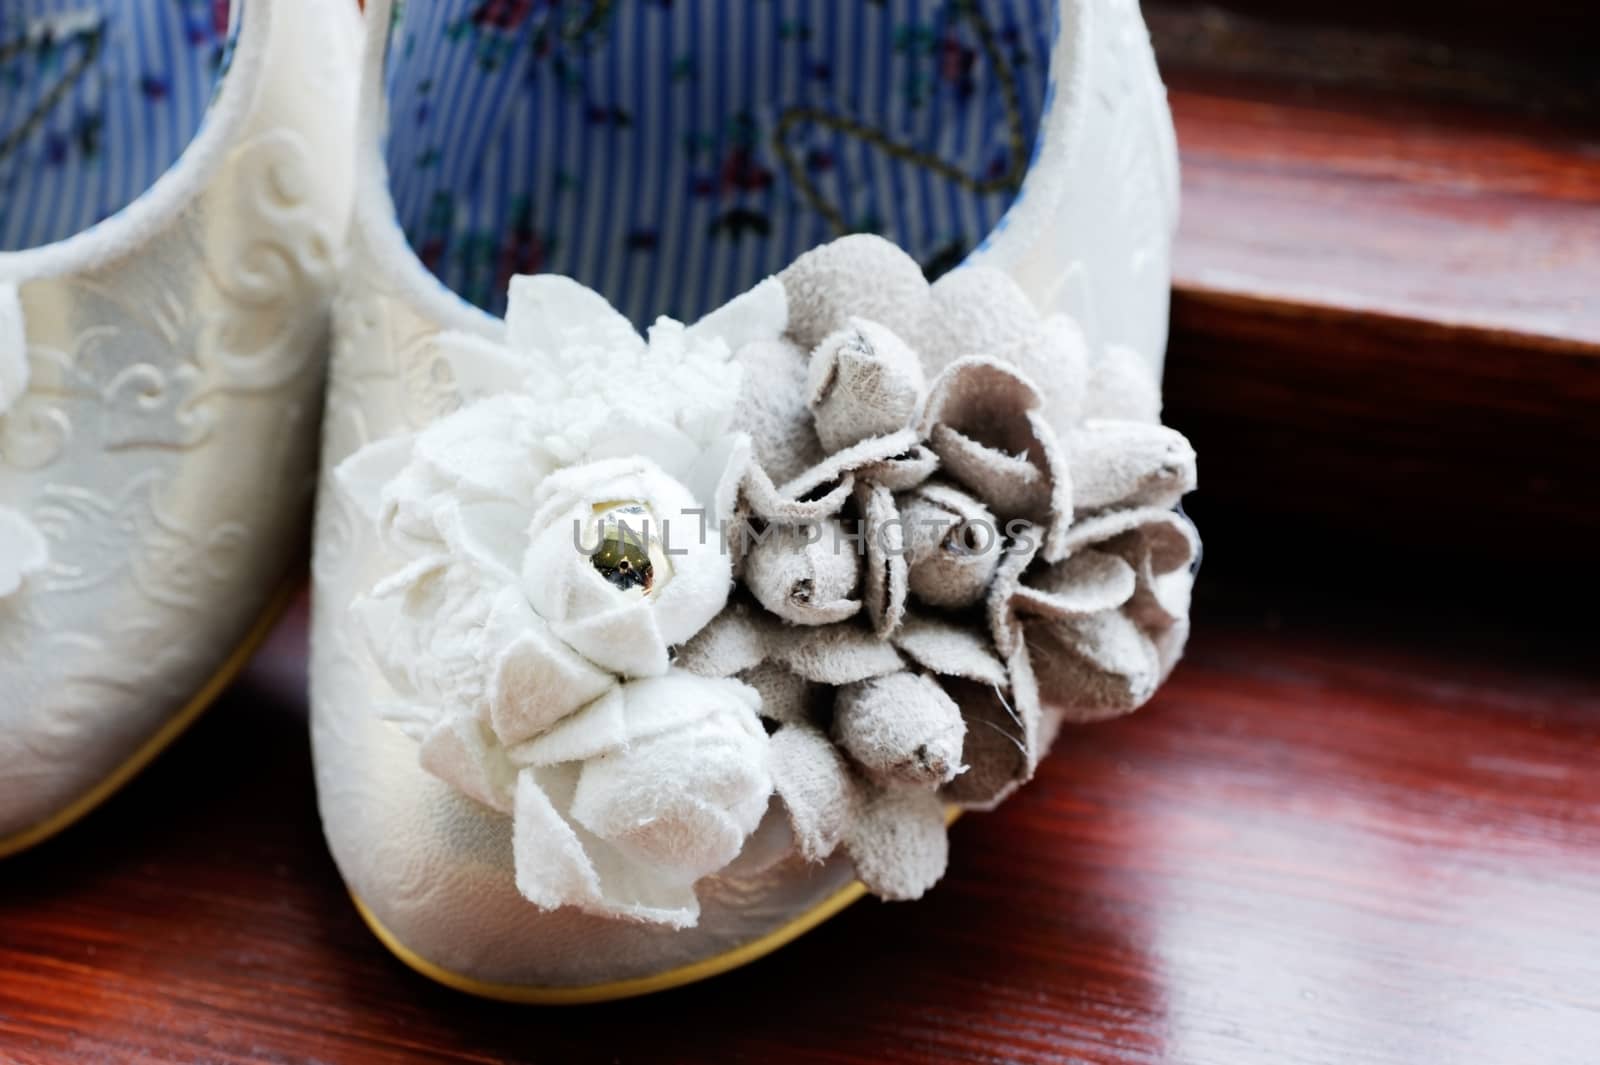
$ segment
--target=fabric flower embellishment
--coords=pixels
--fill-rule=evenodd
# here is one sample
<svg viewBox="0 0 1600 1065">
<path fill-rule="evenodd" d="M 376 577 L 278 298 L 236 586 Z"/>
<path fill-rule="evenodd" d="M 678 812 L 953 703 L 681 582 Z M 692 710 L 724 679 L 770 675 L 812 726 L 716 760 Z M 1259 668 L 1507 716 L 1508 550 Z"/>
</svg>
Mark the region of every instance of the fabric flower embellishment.
<svg viewBox="0 0 1600 1065">
<path fill-rule="evenodd" d="M 48 544 L 42 533 L 20 510 L 0 503 L 0 600 L 18 592 L 27 578 L 42 571 L 48 563 Z M 26 392 L 29 376 L 26 335 L 20 299 L 15 285 L 0 284 L 0 419 Z"/>
<path fill-rule="evenodd" d="M 679 666 L 713 677 L 738 678 L 758 689 L 772 728 L 773 776 L 801 857 L 818 861 L 842 847 L 869 889 L 884 898 L 916 898 L 944 873 L 947 810 L 993 807 L 1029 778 L 1064 720 L 1086 721 L 1134 709 L 1148 699 L 1182 651 L 1196 536 L 1175 505 L 1195 484 L 1195 455 L 1182 436 L 1160 425 L 1157 383 L 1127 351 L 1090 354 L 1076 325 L 1063 315 L 1041 316 L 1007 274 L 983 267 L 962 267 L 929 286 L 910 257 L 880 238 L 854 235 L 810 251 L 780 275 L 791 313 L 784 334 L 736 350 L 748 374 L 735 425 L 751 436 L 754 463 L 740 486 L 735 558 L 740 589 L 726 610 L 678 655 Z"/>
<path fill-rule="evenodd" d="M 1177 503 L 1196 483 L 1194 451 L 1160 423 L 1157 383 L 1127 351 L 1089 352 L 1073 321 L 1040 314 L 1004 272 L 967 266 L 930 285 L 912 260 L 880 238 L 856 235 L 821 247 L 692 327 L 660 318 L 643 338 L 597 295 L 561 277 L 515 278 L 503 342 L 451 333 L 437 339 L 465 403 L 422 432 L 363 448 L 337 470 L 337 482 L 375 522 L 388 555 L 382 574 L 356 605 L 394 698 L 378 710 L 419 742 L 420 764 L 465 795 L 510 816 L 518 888 L 532 903 L 681 927 L 697 920 L 696 881 L 730 867 L 760 825 L 762 842 L 738 862 L 743 873 L 790 853 L 809 863 L 843 852 L 866 887 L 884 899 L 917 898 L 943 875 L 951 810 L 993 807 L 1029 778 L 1062 724 L 1128 712 L 1147 701 L 1181 654 L 1198 539 Z"/>
<path fill-rule="evenodd" d="M 734 681 L 716 682 L 675 669 L 659 677 L 630 681 L 537 738 L 507 752 L 517 774 L 512 806 L 518 831 L 540 841 L 539 848 L 519 847 L 516 854 L 517 885 L 526 898 L 548 908 L 574 903 L 587 910 L 681 927 L 693 924 L 698 912 L 693 883 L 733 862 L 767 810 L 772 789 L 767 736 L 758 717 L 759 695 L 749 687 Z"/>
<path fill-rule="evenodd" d="M 722 611 L 732 586 L 732 561 L 717 535 L 747 464 L 748 442 L 730 430 L 741 379 L 729 347 L 752 333 L 781 333 L 786 314 L 782 287 L 769 282 L 691 327 L 660 318 L 643 338 L 599 296 L 561 277 L 518 277 L 512 283 L 505 344 L 448 332 L 436 339 L 466 399 L 461 408 L 420 432 L 371 444 L 340 464 L 335 483 L 374 523 L 389 557 L 386 572 L 357 603 L 374 660 L 395 696 L 378 711 L 419 741 L 421 765 L 471 798 L 510 815 L 519 887 L 532 902 L 673 925 L 693 924 L 698 912 L 692 884 L 731 861 L 764 812 L 772 788 L 756 693 L 738 681 L 673 670 L 669 653 Z"/>
</svg>

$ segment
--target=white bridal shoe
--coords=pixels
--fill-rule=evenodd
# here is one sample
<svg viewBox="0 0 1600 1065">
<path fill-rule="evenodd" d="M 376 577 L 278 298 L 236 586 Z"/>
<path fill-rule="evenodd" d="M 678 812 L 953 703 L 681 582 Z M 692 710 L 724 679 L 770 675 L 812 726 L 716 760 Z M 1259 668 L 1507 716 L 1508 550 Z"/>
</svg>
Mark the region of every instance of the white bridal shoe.
<svg viewBox="0 0 1600 1065">
<path fill-rule="evenodd" d="M 254 0 L 201 4 L 92 0 L 22 0 L 0 7 L 0 492 L 0 855 L 20 850 L 78 819 L 154 756 L 212 699 L 247 655 L 294 574 L 311 490 L 327 316 L 353 180 L 350 151 L 360 39 L 358 14 L 326 0 Z"/>
<path fill-rule="evenodd" d="M 952 3 L 748 5 L 737 0 L 599 5 L 580 13 L 450 0 L 395 11 L 372 0 L 351 265 L 337 308 L 314 569 L 313 708 L 319 799 L 332 851 L 368 924 L 403 960 L 441 983 L 528 1003 L 589 1001 L 657 990 L 726 970 L 776 948 L 861 895 L 914 899 L 944 873 L 947 818 L 961 808 L 990 808 L 1027 780 L 1060 726 L 1129 711 L 1146 701 L 1182 652 L 1196 536 L 1176 504 L 1195 482 L 1194 452 L 1158 418 L 1177 180 L 1171 125 L 1140 14 L 1132 0 L 986 0 Z"/>
</svg>

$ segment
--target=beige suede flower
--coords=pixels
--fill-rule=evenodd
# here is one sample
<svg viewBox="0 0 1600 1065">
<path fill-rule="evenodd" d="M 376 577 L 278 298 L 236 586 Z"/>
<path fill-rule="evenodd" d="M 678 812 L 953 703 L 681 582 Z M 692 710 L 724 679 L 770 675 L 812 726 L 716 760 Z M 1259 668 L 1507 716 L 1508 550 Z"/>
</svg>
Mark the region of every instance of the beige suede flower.
<svg viewBox="0 0 1600 1065">
<path fill-rule="evenodd" d="M 1195 483 L 1195 455 L 1182 436 L 1160 425 L 1156 383 L 1125 351 L 1087 352 L 1081 333 L 1065 315 L 1041 316 L 1006 273 L 978 266 L 958 269 L 930 287 L 909 257 L 879 238 L 855 235 L 806 253 L 781 275 L 791 313 L 785 335 L 736 349 L 748 375 L 734 423 L 750 436 L 752 461 L 737 495 L 736 571 L 744 591 L 674 659 L 686 671 L 742 680 L 762 694 L 762 714 L 773 724 L 772 765 L 800 855 L 815 862 L 843 846 L 869 889 L 886 898 L 916 897 L 943 875 L 946 807 L 992 807 L 1029 778 L 1063 718 L 1085 721 L 1131 710 L 1148 699 L 1182 651 L 1196 538 L 1176 503 Z"/>
</svg>

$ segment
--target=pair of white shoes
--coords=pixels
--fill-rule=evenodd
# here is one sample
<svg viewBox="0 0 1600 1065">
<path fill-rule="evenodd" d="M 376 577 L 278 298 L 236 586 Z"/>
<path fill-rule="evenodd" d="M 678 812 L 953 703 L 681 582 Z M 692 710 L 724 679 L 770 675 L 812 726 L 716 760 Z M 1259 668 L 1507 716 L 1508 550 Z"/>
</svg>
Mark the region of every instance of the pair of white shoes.
<svg viewBox="0 0 1600 1065">
<path fill-rule="evenodd" d="M 944 872 L 947 820 L 962 808 L 990 808 L 1027 779 L 1063 724 L 1129 711 L 1146 701 L 1182 653 L 1197 539 L 1176 503 L 1195 483 L 1193 451 L 1158 420 L 1176 178 L 1170 119 L 1133 0 L 747 4 L 742 0 L 549 6 L 502 0 L 369 1 L 365 20 L 339 0 L 236 0 L 230 5 L 32 1 L 0 17 L 0 72 L 23 98 L 1 102 L 0 338 L 0 855 L 27 847 L 81 817 L 166 745 L 227 683 L 295 580 L 321 431 L 311 690 L 318 787 L 328 841 L 363 915 L 385 944 L 424 974 L 476 993 L 524 1001 L 585 1001 L 671 987 L 757 958 L 869 891 L 916 898 Z"/>
</svg>

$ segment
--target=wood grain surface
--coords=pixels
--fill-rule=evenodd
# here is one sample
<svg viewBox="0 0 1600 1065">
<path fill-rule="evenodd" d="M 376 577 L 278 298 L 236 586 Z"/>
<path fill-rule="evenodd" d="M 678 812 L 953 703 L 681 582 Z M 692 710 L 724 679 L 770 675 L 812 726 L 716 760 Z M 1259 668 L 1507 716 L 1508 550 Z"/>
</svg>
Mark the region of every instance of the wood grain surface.
<svg viewBox="0 0 1600 1065">
<path fill-rule="evenodd" d="M 1269 514 L 1283 527 L 1335 528 L 1360 540 L 1426 539 L 1456 556 L 1503 555 L 1511 542 L 1544 541 L 1555 551 L 1582 551 L 1600 532 L 1600 226 L 1600 107 L 1585 126 L 1425 99 L 1398 83 L 1387 92 L 1281 80 L 1173 62 L 1166 66 L 1182 155 L 1184 196 L 1166 383 L 1167 420 L 1190 435 L 1201 455 L 1203 505 Z"/>
<path fill-rule="evenodd" d="M 1176 284 L 1186 290 L 1244 292 L 1259 298 L 1522 336 L 1547 349 L 1565 346 L 1600 357 L 1600 115 L 1588 130 L 1456 106 L 1440 106 L 1330 88 L 1274 93 L 1235 75 L 1169 70 L 1184 166 L 1182 234 L 1176 255 Z"/>
<path fill-rule="evenodd" d="M 1600 692 L 1588 641 L 1525 648 L 1468 623 L 1353 616 L 1311 622 L 1267 595 L 1221 603 L 1202 581 L 1203 622 L 1189 656 L 1155 704 L 1128 719 L 1067 734 L 1032 785 L 995 813 L 958 822 L 948 877 L 920 904 L 862 903 L 773 957 L 704 984 L 618 1005 L 545 1010 L 480 1002 L 429 984 L 389 956 L 356 918 L 320 838 L 311 785 L 304 702 L 304 610 L 295 612 L 226 699 L 137 783 L 78 828 L 0 869 L 0 1062 L 912 1062 L 1449 1063 L 1590 1065 L 1600 1045 Z"/>
</svg>

